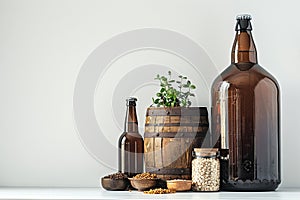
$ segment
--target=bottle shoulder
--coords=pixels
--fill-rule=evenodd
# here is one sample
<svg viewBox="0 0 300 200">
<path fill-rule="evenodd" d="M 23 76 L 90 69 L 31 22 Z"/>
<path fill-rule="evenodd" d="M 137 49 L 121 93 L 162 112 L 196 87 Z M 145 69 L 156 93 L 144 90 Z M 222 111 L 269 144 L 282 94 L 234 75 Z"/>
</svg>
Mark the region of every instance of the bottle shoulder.
<svg viewBox="0 0 300 200">
<path fill-rule="evenodd" d="M 226 82 L 232 85 L 236 85 L 251 84 L 256 85 L 263 80 L 273 84 L 275 88 L 276 87 L 279 91 L 279 85 L 277 81 L 269 72 L 259 65 L 258 64 L 254 64 L 251 66 L 239 66 L 236 64 L 232 64 L 228 67 L 222 72 L 217 76 L 212 85 L 213 90 L 217 88 L 224 82 Z"/>
<path fill-rule="evenodd" d="M 130 140 L 143 140 L 143 138 L 139 133 L 123 132 L 119 138 L 119 143 L 123 141 Z"/>
</svg>

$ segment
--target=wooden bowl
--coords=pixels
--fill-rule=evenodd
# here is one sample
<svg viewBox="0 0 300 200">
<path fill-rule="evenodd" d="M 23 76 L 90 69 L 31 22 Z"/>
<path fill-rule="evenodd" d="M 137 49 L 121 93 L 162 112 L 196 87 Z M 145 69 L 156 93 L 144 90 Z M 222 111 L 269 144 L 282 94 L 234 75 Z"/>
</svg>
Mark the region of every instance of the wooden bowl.
<svg viewBox="0 0 300 200">
<path fill-rule="evenodd" d="M 130 184 L 128 179 L 127 178 L 123 179 L 113 179 L 104 177 L 102 178 L 101 179 L 101 183 L 103 188 L 107 190 L 113 191 L 122 190 L 126 190 Z"/>
<path fill-rule="evenodd" d="M 147 189 L 153 188 L 156 184 L 157 183 L 157 179 L 139 179 L 129 178 L 130 182 L 132 186 L 133 187 L 139 191 L 143 191 Z"/>
<path fill-rule="evenodd" d="M 192 180 L 185 180 L 181 179 L 177 179 L 175 180 L 167 180 L 167 188 L 171 190 L 182 191 L 187 191 L 191 190 L 192 182 Z"/>
</svg>

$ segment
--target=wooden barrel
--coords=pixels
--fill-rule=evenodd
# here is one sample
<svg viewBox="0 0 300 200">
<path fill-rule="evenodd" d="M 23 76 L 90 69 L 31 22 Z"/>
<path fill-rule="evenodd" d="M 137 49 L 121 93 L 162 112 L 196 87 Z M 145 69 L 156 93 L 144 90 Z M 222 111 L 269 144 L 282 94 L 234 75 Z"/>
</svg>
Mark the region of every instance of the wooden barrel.
<svg viewBox="0 0 300 200">
<path fill-rule="evenodd" d="M 169 108 L 159 107 L 161 108 L 151 107 L 147 109 L 145 124 L 144 144 L 145 168 L 146 172 L 156 173 L 158 177 L 164 180 L 175 179 L 191 179 L 191 170 L 192 150 L 197 147 L 201 147 L 209 127 L 207 107 L 193 107 L 185 108 L 179 107 Z"/>
</svg>

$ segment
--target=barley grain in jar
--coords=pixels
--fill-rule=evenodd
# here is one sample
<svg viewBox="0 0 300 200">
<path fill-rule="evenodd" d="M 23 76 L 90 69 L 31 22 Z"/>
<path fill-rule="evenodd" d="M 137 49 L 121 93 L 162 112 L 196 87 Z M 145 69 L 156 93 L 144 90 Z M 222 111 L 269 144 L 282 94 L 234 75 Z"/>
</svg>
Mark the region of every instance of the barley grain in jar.
<svg viewBox="0 0 300 200">
<path fill-rule="evenodd" d="M 194 159 L 192 161 L 192 190 L 195 191 L 219 191 L 220 185 L 220 163 L 218 157 L 218 149 L 214 148 L 194 148 L 193 155 Z"/>
</svg>

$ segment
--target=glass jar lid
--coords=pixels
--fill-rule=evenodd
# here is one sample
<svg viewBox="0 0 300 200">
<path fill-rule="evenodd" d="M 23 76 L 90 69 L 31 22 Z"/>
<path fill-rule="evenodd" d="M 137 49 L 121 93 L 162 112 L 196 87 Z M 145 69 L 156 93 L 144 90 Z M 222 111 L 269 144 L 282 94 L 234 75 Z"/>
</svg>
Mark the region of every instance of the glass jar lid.
<svg viewBox="0 0 300 200">
<path fill-rule="evenodd" d="M 195 156 L 204 157 L 212 157 L 217 156 L 218 152 L 218 148 L 194 148 L 194 154 Z"/>
</svg>

